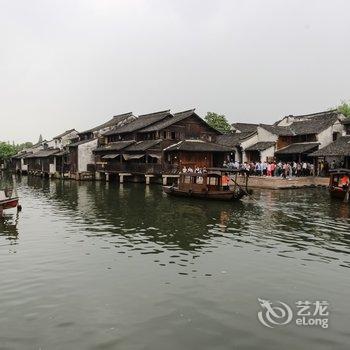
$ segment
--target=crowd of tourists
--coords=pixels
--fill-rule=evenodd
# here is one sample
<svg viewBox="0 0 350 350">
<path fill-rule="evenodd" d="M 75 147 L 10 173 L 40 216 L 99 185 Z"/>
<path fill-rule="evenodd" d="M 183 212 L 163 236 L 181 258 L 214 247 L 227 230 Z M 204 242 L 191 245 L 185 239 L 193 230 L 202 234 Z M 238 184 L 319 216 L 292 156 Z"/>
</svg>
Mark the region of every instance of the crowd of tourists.
<svg viewBox="0 0 350 350">
<path fill-rule="evenodd" d="M 238 169 L 247 170 L 250 175 L 260 176 L 283 177 L 285 178 L 294 176 L 298 177 L 305 176 L 315 176 L 315 168 L 313 163 L 305 162 L 281 162 L 283 161 L 275 162 L 265 162 L 246 162 L 242 163 L 236 162 L 224 162 L 222 167 L 226 167 L 229 169 Z"/>
<path fill-rule="evenodd" d="M 223 168 L 227 168 L 229 170 L 244 170 L 248 171 L 250 175 L 257 176 L 264 176 L 288 178 L 292 177 L 321 176 L 329 176 L 329 170 L 342 167 L 342 164 L 338 164 L 334 161 L 330 163 L 323 161 L 319 162 L 316 169 L 313 163 L 305 161 L 301 162 L 286 162 L 278 161 L 266 162 L 268 161 L 260 162 L 245 162 L 241 163 L 237 161 L 233 162 L 228 162 L 224 161 Z M 191 166 L 188 167 L 184 166 L 182 170 L 183 173 L 206 173 L 208 169 L 196 166 L 192 168 Z"/>
</svg>

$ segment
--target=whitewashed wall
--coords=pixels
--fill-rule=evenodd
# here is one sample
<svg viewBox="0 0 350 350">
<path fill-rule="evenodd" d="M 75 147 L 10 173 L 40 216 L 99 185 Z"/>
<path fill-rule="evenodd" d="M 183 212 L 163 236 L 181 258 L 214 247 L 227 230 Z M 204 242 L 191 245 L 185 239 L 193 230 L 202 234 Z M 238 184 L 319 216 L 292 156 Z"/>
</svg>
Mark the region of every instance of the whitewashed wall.
<svg viewBox="0 0 350 350">
<path fill-rule="evenodd" d="M 258 126 L 257 130 L 258 134 L 258 141 L 261 142 L 271 141 L 272 142 L 276 142 L 278 138 L 278 136 L 259 126 Z"/>
<path fill-rule="evenodd" d="M 258 141 L 258 133 L 255 134 L 249 138 L 244 140 L 241 142 L 242 152 L 242 162 L 247 162 L 247 156 L 245 150 L 247 148 L 257 143 Z"/>
<path fill-rule="evenodd" d="M 266 161 L 268 157 L 269 158 L 274 157 L 275 151 L 275 146 L 273 146 L 265 150 L 260 152 L 260 161 Z"/>
<path fill-rule="evenodd" d="M 20 163 L 20 167 L 21 169 L 19 170 L 24 171 L 28 171 L 28 165 L 24 164 L 24 160 L 25 159 L 21 158 Z M 17 168 L 16 170 L 18 170 Z"/>
<path fill-rule="evenodd" d="M 61 149 L 66 146 L 70 143 L 70 139 L 74 138 L 75 137 L 79 134 L 78 133 L 76 130 L 74 130 L 69 133 L 65 135 L 61 138 L 59 139 L 55 139 L 54 142 L 55 143 L 54 146 L 55 148 L 59 148 Z"/>
<path fill-rule="evenodd" d="M 340 121 L 336 121 L 333 125 L 323 131 L 317 135 L 317 140 L 320 144 L 319 148 L 322 148 L 328 145 L 333 142 L 333 133 L 337 132 L 340 135 L 342 135 L 344 131 L 344 126 Z"/>
<path fill-rule="evenodd" d="M 245 140 L 241 142 L 241 144 L 243 152 L 243 162 L 247 162 L 247 156 L 245 150 L 247 148 L 257 143 L 258 142 L 276 142 L 278 138 L 278 136 L 274 134 L 259 126 L 257 128 L 257 133 L 248 139 Z M 270 148 L 266 150 L 261 152 L 261 161 L 265 161 L 267 156 L 268 157 L 273 157 L 274 155 L 275 148 L 274 147 L 270 147 Z"/>
<path fill-rule="evenodd" d="M 94 156 L 92 151 L 97 147 L 98 139 L 94 139 L 90 141 L 82 144 L 78 146 L 78 173 L 87 171 L 87 165 L 89 164 L 93 164 L 94 162 Z"/>
</svg>

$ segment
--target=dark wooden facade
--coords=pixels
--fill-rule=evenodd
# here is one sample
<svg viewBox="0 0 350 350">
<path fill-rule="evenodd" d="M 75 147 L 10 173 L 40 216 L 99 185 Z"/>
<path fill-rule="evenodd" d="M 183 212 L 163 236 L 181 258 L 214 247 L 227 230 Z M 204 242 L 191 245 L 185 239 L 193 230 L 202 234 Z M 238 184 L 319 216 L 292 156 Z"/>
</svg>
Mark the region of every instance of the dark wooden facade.
<svg viewBox="0 0 350 350">
<path fill-rule="evenodd" d="M 31 173 L 39 173 L 45 175 L 49 175 L 53 172 L 50 170 L 52 170 L 50 166 L 54 164 L 55 163 L 54 154 L 56 152 L 51 152 L 51 155 L 49 152 L 43 153 L 44 151 L 42 152 L 38 152 L 38 154 L 34 154 L 29 156 L 25 158 L 24 163 L 28 165 L 28 172 Z"/>
<path fill-rule="evenodd" d="M 170 146 L 187 139 L 198 140 L 213 142 L 220 133 L 211 127 L 192 110 L 187 111 L 171 115 L 169 111 L 164 111 L 139 117 L 138 119 L 124 127 L 118 128 L 106 134 L 104 142 L 95 151 L 96 167 L 98 171 L 107 172 L 124 172 L 150 174 L 172 173 L 179 170 L 178 164 L 174 160 L 171 155 L 164 156 L 164 150 Z M 211 151 L 199 152 L 181 153 L 181 159 L 184 159 L 185 163 L 197 164 L 197 166 L 214 166 L 213 157 L 217 159 L 218 155 L 214 157 Z"/>
<path fill-rule="evenodd" d="M 311 142 L 317 142 L 317 135 L 315 134 L 308 134 L 304 135 L 288 136 L 279 135 L 278 138 L 276 145 L 278 150 L 283 148 L 294 143 Z"/>
</svg>

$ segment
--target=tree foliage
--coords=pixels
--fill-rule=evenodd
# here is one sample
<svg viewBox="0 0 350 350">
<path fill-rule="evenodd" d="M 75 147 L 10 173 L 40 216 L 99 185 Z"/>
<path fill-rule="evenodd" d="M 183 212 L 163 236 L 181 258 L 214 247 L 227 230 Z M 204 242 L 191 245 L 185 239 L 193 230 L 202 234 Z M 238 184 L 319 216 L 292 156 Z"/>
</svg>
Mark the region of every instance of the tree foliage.
<svg viewBox="0 0 350 350">
<path fill-rule="evenodd" d="M 349 118 L 350 116 L 350 103 L 346 102 L 347 101 L 342 101 L 340 105 L 337 108 L 338 112 L 343 114 L 345 116 Z"/>
<path fill-rule="evenodd" d="M 229 133 L 231 129 L 231 126 L 224 115 L 220 115 L 216 113 L 212 112 L 207 112 L 207 113 L 204 119 L 208 124 L 217 130 L 223 133 Z"/>
<path fill-rule="evenodd" d="M 0 142 L 0 159 L 2 160 L 7 159 L 16 154 L 17 153 L 16 146 L 9 144 L 5 142 Z"/>
<path fill-rule="evenodd" d="M 16 154 L 20 151 L 26 148 L 32 147 L 33 144 L 31 142 L 27 142 L 20 144 L 15 145 L 14 143 L 12 144 L 5 142 L 0 142 L 0 160 L 4 160 L 9 158 Z"/>
</svg>

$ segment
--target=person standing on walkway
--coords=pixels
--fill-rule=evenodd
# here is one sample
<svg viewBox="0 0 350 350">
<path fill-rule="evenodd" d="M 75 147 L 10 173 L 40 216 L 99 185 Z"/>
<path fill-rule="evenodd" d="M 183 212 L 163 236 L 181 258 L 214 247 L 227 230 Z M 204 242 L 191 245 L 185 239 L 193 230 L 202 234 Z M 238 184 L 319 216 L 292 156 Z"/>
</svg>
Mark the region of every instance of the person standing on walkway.
<svg viewBox="0 0 350 350">
<path fill-rule="evenodd" d="M 230 178 L 226 172 L 222 177 L 222 182 L 223 190 L 227 191 L 229 190 L 229 186 Z"/>
</svg>

